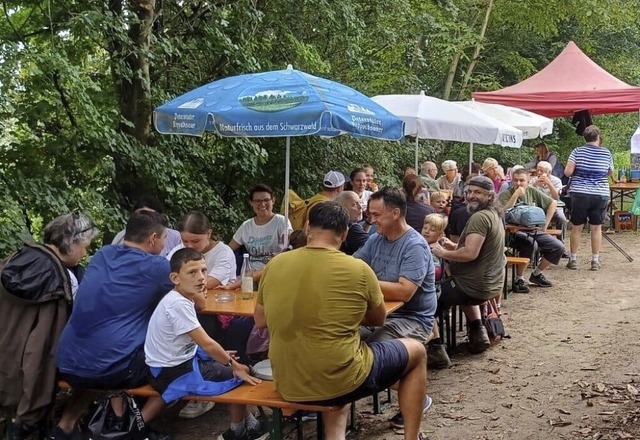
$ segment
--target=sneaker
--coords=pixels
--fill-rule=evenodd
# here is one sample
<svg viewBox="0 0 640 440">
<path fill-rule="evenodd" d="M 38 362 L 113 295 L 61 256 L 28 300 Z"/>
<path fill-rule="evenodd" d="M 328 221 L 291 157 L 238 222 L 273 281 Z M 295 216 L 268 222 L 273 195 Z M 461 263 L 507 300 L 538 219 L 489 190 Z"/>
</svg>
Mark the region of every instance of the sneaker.
<svg viewBox="0 0 640 440">
<path fill-rule="evenodd" d="M 302 411 L 301 421 L 305 422 L 306 421 L 316 421 L 318 416 L 317 412 L 311 411 Z"/>
<path fill-rule="evenodd" d="M 230 428 L 224 432 L 217 437 L 217 440 L 247 440 L 249 439 L 248 434 L 248 430 L 247 432 L 246 428 L 240 436 L 236 435 L 234 431 Z"/>
<path fill-rule="evenodd" d="M 529 282 L 534 284 L 538 286 L 539 287 L 551 287 L 552 283 L 548 280 L 546 278 L 542 273 L 535 275 L 532 273 L 529 279 Z"/>
<path fill-rule="evenodd" d="M 570 259 L 567 264 L 566 266 L 568 269 L 577 270 L 578 268 L 577 264 L 577 260 L 571 259 Z"/>
<path fill-rule="evenodd" d="M 444 344 L 438 344 L 432 343 L 427 346 L 427 369 L 444 369 L 449 368 L 452 364 L 447 352 Z"/>
<path fill-rule="evenodd" d="M 400 429 L 404 429 L 404 420 L 400 411 L 389 420 L 391 428 Z M 430 408 L 432 404 L 432 400 L 429 395 L 425 395 L 423 406 L 422 414 L 426 413 L 426 411 Z"/>
<path fill-rule="evenodd" d="M 600 270 L 601 266 L 600 262 L 598 261 L 591 261 L 591 266 L 590 270 L 592 271 L 596 271 Z"/>
<path fill-rule="evenodd" d="M 188 404 L 182 408 L 178 415 L 180 418 L 191 419 L 196 418 L 209 411 L 215 406 L 215 402 L 195 401 L 188 401 Z"/>
<path fill-rule="evenodd" d="M 517 279 L 514 283 L 512 290 L 515 293 L 528 293 L 531 291 L 525 282 L 524 279 Z"/>
<path fill-rule="evenodd" d="M 486 330 L 485 326 L 481 326 L 474 328 L 469 328 L 469 335 L 468 352 L 475 354 L 482 353 L 490 347 L 491 343 Z"/>
</svg>

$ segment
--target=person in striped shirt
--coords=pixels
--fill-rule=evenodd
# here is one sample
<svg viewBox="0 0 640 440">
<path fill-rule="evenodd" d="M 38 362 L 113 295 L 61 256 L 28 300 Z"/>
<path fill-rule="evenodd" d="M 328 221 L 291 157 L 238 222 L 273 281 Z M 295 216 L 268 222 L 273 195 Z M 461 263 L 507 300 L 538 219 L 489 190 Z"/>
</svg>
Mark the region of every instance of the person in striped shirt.
<svg viewBox="0 0 640 440">
<path fill-rule="evenodd" d="M 601 267 L 599 257 L 602 239 L 602 229 L 610 196 L 608 177 L 613 174 L 613 161 L 611 152 L 608 148 L 601 146 L 601 137 L 599 127 L 590 124 L 584 131 L 583 136 L 586 141 L 585 145 L 575 148 L 569 156 L 565 170 L 565 175 L 572 178 L 569 191 L 571 199 L 571 211 L 570 258 L 566 268 L 574 270 L 578 268 L 577 261 L 577 253 L 584 224 L 588 221 L 591 226 L 591 247 L 592 251 L 591 270 L 596 271 Z"/>
</svg>

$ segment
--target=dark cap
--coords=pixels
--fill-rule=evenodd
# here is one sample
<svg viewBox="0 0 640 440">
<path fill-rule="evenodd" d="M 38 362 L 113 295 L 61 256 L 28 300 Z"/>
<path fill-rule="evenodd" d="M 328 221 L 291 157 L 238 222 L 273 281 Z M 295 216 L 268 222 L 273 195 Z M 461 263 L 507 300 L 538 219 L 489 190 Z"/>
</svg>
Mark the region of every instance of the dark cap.
<svg viewBox="0 0 640 440">
<path fill-rule="evenodd" d="M 488 177 L 484 176 L 475 176 L 469 180 L 468 185 L 469 186 L 473 185 L 484 189 L 488 191 L 493 191 L 494 189 L 494 185 L 493 183 Z"/>
</svg>

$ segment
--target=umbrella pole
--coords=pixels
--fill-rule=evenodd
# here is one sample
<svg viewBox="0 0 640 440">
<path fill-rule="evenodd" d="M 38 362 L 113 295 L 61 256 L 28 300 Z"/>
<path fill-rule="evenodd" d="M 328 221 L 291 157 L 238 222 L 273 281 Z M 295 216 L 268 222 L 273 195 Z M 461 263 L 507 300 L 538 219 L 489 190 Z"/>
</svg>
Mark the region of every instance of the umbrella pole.
<svg viewBox="0 0 640 440">
<path fill-rule="evenodd" d="M 290 175 L 290 136 L 286 136 L 286 141 L 285 168 L 285 192 L 284 196 L 285 208 L 285 225 L 284 244 L 285 250 L 288 246 L 289 242 L 288 230 L 289 218 L 288 209 L 289 211 L 289 197 Z"/>
<path fill-rule="evenodd" d="M 469 174 L 473 173 L 472 172 L 473 156 L 473 148 L 474 144 L 472 143 L 470 143 L 470 147 L 469 162 Z"/>
<path fill-rule="evenodd" d="M 419 163 L 419 139 L 417 135 L 416 137 L 415 156 L 415 168 L 416 174 L 419 174 L 418 161 Z"/>
</svg>

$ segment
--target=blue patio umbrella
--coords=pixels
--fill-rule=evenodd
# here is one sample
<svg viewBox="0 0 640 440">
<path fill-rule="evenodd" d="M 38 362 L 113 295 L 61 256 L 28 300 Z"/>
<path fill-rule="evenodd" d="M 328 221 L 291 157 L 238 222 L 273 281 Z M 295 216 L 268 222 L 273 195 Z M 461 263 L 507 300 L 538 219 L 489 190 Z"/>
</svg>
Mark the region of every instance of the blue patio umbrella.
<svg viewBox="0 0 640 440">
<path fill-rule="evenodd" d="M 296 70 L 289 65 L 285 70 L 248 74 L 224 78 L 200 87 L 171 100 L 157 108 L 154 113 L 154 124 L 157 131 L 163 134 L 202 136 L 206 130 L 228 137 L 286 137 L 285 188 L 285 206 L 288 206 L 290 147 L 290 137 L 314 135 L 332 137 L 347 134 L 357 137 L 370 138 L 399 142 L 404 136 L 404 122 L 365 95 L 345 85 Z"/>
</svg>

